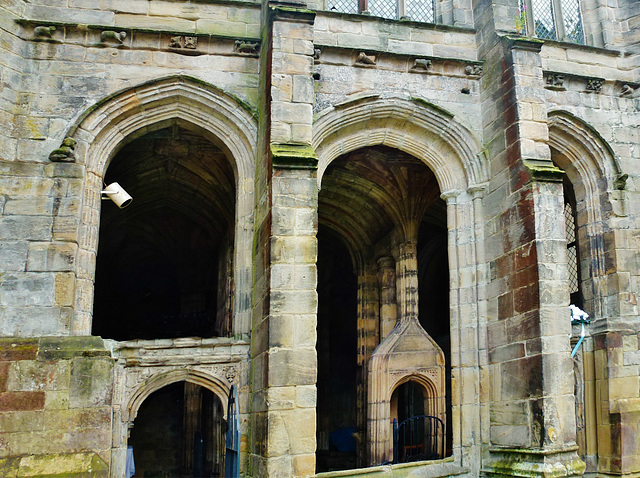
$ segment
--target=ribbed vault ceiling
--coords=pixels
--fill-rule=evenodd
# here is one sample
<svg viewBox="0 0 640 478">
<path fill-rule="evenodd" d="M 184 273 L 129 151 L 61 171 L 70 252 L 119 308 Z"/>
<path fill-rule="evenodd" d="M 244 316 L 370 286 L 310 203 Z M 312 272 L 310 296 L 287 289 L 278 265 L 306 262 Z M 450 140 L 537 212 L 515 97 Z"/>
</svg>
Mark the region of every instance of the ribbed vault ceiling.
<svg viewBox="0 0 640 478">
<path fill-rule="evenodd" d="M 382 146 L 360 149 L 340 157 L 329 166 L 322 179 L 322 188 L 319 195 L 319 223 L 340 235 L 351 248 L 366 257 L 374 244 L 398 226 L 406 238 L 411 238 L 417 240 L 419 227 L 429 206 L 439 199 L 440 192 L 435 176 L 428 167 L 412 156 L 397 150 Z"/>
<path fill-rule="evenodd" d="M 108 202 L 103 203 L 101 229 L 109 231 L 111 241 L 116 244 L 130 240 L 132 234 L 168 253 L 181 245 L 194 249 L 203 241 L 207 242 L 209 248 L 220 241 L 234 221 L 234 175 L 228 160 L 219 148 L 197 134 L 175 126 L 151 133 L 133 141 L 122 148 L 109 166 L 105 183 L 117 181 L 134 197 L 130 206 L 121 211 Z"/>
</svg>

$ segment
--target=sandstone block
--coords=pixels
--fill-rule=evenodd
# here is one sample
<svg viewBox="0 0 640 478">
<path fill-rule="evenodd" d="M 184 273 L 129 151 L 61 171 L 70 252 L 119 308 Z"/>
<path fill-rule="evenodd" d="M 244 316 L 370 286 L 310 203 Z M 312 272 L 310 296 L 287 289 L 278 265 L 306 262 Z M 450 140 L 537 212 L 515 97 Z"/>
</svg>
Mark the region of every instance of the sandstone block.
<svg viewBox="0 0 640 478">
<path fill-rule="evenodd" d="M 0 411 L 4 412 L 11 411 L 25 411 L 40 410 L 44 409 L 45 397 L 45 392 L 39 391 L 17 391 L 13 392 L 6 392 L 0 393 Z"/>
<path fill-rule="evenodd" d="M 73 269 L 77 245 L 73 243 L 47 243 L 34 242 L 29 244 L 29 255 L 27 265 L 27 271 L 71 271 Z"/>
</svg>

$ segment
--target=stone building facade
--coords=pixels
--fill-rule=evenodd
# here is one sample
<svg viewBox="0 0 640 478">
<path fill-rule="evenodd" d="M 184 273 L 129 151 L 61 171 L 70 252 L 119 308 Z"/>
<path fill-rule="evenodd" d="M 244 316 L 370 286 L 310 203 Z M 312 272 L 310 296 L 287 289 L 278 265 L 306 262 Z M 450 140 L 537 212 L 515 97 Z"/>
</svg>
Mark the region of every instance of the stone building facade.
<svg viewBox="0 0 640 478">
<path fill-rule="evenodd" d="M 640 476 L 640 83 L 640 3 L 636 0 L 348 0 L 197 0 L 0 0 L 0 475 L 8 477 L 61 476 L 124 477 L 131 445 L 139 476 L 223 476 L 226 427 L 232 417 L 240 424 L 239 475 L 248 477 L 365 476 L 379 477 Z M 394 442 L 393 422 L 424 415 L 437 425 L 431 455 L 402 460 L 427 443 Z M 130 206 L 120 210 L 103 191 L 115 181 L 134 197 Z M 589 313 L 589 322 L 571 321 L 570 303 Z M 228 401 L 233 386 L 238 392 L 237 403 Z"/>
</svg>

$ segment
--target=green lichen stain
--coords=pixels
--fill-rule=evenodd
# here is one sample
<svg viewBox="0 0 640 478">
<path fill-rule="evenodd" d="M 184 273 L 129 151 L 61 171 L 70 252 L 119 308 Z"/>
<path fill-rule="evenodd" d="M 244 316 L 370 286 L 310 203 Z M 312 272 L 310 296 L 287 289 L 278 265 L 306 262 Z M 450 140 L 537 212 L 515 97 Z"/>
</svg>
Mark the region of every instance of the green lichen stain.
<svg viewBox="0 0 640 478">
<path fill-rule="evenodd" d="M 272 165 L 281 168 L 302 169 L 317 168 L 318 159 L 314 149 L 310 145 L 292 144 L 271 144 L 270 146 Z"/>
<path fill-rule="evenodd" d="M 109 474 L 108 466 L 96 453 L 71 453 L 67 454 L 41 455 L 18 457 L 12 457 L 0 459 L 0 472 L 4 478 L 28 478 L 32 477 L 45 478 L 107 478 Z"/>
</svg>

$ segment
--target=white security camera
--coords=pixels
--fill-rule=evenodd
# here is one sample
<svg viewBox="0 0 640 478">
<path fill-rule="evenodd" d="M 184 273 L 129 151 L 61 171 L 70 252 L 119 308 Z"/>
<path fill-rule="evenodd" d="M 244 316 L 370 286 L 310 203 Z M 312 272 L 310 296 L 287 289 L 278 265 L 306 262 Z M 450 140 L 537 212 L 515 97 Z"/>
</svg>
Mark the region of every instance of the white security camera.
<svg viewBox="0 0 640 478">
<path fill-rule="evenodd" d="M 127 207 L 133 200 L 131 196 L 116 182 L 109 184 L 104 190 L 101 191 L 104 199 L 111 199 L 120 209 Z"/>
</svg>

